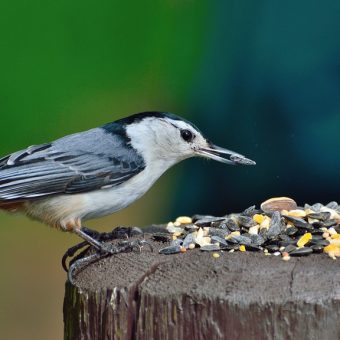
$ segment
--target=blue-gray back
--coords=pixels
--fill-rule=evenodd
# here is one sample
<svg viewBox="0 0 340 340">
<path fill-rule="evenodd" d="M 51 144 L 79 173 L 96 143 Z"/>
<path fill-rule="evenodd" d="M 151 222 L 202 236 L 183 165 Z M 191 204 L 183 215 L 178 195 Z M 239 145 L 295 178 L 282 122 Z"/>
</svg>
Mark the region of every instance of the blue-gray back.
<svg viewBox="0 0 340 340">
<path fill-rule="evenodd" d="M 50 143 L 30 147 L 0 159 L 0 202 L 7 201 L 19 201 L 31 198 L 59 194 L 74 194 L 119 185 L 143 170 L 145 165 L 141 156 L 128 144 L 129 140 L 125 133 L 125 129 L 120 125 L 113 122 L 102 127 L 67 136 Z"/>
</svg>

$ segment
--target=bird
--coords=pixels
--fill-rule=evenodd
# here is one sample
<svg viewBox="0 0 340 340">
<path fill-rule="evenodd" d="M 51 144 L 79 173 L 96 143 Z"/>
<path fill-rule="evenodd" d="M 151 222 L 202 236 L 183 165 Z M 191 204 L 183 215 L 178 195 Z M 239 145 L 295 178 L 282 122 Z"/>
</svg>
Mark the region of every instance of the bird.
<svg viewBox="0 0 340 340">
<path fill-rule="evenodd" d="M 106 253 L 116 253 L 120 250 L 97 239 L 82 223 L 87 220 L 111 214 L 128 206 L 144 195 L 147 191 L 164 172 L 180 161 L 196 156 L 207 158 L 229 164 L 255 165 L 255 162 L 235 152 L 214 145 L 193 123 L 172 113 L 166 112 L 152 111 L 137 113 L 89 130 L 65 136 L 51 142 L 31 146 L 0 158 L 0 210 L 23 213 L 31 218 L 63 231 L 73 232 L 99 251 Z"/>
</svg>

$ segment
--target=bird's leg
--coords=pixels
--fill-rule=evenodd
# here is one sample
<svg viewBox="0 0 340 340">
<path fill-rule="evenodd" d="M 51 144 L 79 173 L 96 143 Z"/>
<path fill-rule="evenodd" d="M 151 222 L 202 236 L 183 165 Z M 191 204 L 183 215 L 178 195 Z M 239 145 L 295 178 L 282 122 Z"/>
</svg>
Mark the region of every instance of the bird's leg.
<svg viewBox="0 0 340 340">
<path fill-rule="evenodd" d="M 89 264 L 104 257 L 105 256 L 106 256 L 109 254 L 95 253 L 88 256 L 81 258 L 79 258 L 71 263 L 69 268 L 67 272 L 67 276 L 70 283 L 73 284 L 74 284 L 73 276 L 74 272 L 81 268 L 84 265 Z"/>
<path fill-rule="evenodd" d="M 95 248 L 101 252 L 106 253 L 113 254 L 117 254 L 123 252 L 132 251 L 135 249 L 139 249 L 143 248 L 144 244 L 148 244 L 150 248 L 152 248 L 151 244 L 144 240 L 142 241 L 138 240 L 134 241 L 122 241 L 115 245 L 111 243 L 104 243 L 99 236 L 98 240 L 93 237 L 89 235 L 81 228 L 75 228 L 74 232 Z M 107 239 L 104 236 L 105 242 Z M 114 230 L 112 234 L 114 236 Z M 108 235 L 103 235 L 106 236 Z M 113 237 L 116 238 L 118 237 Z"/>
<path fill-rule="evenodd" d="M 73 257 L 77 251 L 87 246 L 86 249 L 81 252 L 75 259 L 76 259 L 83 256 L 80 255 L 83 255 L 90 247 L 87 241 L 84 241 L 79 243 L 74 246 L 70 247 L 64 254 L 62 258 L 62 266 L 65 271 L 68 272 L 68 270 L 66 262 L 69 257 Z M 70 263 L 71 265 L 71 260 Z"/>
<path fill-rule="evenodd" d="M 152 252 L 153 250 L 151 244 L 144 240 L 126 241 L 128 240 L 122 241 L 115 245 L 103 242 L 119 238 L 126 238 L 140 234 L 143 234 L 139 228 L 132 228 L 118 227 L 107 233 L 100 233 L 85 227 L 79 227 L 80 223 L 79 223 L 77 228 L 72 228 L 74 233 L 86 240 L 70 248 L 64 255 L 62 259 L 62 263 L 64 270 L 68 272 L 68 277 L 71 283 L 72 281 L 72 274 L 84 264 L 88 264 L 111 254 L 117 254 L 123 252 L 129 252 L 135 250 L 141 251 L 141 250 L 146 243 Z M 67 258 L 74 256 L 77 251 L 85 247 L 86 245 L 90 245 L 74 258 L 70 261 L 69 269 L 67 269 L 66 262 Z M 87 252 L 91 246 L 92 246 L 100 252 L 84 257 L 83 257 Z"/>
<path fill-rule="evenodd" d="M 104 252 L 100 251 L 85 257 L 81 257 L 88 251 L 89 248 L 87 248 L 83 251 L 75 258 L 70 261 L 70 265 L 68 271 L 68 279 L 72 285 L 74 282 L 73 277 L 75 272 L 83 267 L 110 255 L 111 254 L 116 254 L 124 252 L 130 252 L 136 250 L 141 251 L 145 244 L 149 246 L 151 252 L 153 252 L 153 248 L 151 244 L 145 240 L 140 240 L 130 241 L 124 240 L 126 241 L 120 241 L 115 247 L 113 245 L 114 253 L 110 252 Z"/>
<path fill-rule="evenodd" d="M 142 232 L 139 228 L 121 227 L 114 228 L 111 232 L 105 232 L 101 233 L 86 227 L 79 228 L 90 237 L 96 240 L 101 242 L 108 241 L 115 239 L 123 238 L 127 239 L 131 236 L 142 234 Z M 67 267 L 66 262 L 69 257 L 73 257 L 77 251 L 83 248 L 90 243 L 86 240 L 68 249 L 65 253 L 62 258 L 62 266 L 65 271 L 68 272 L 68 268 Z M 88 246 L 87 248 L 75 257 L 70 263 L 75 261 L 80 258 L 82 258 L 89 248 Z"/>
<path fill-rule="evenodd" d="M 143 233 L 141 229 L 136 227 L 124 227 L 118 226 L 120 227 L 116 227 L 110 232 L 105 232 L 99 233 L 96 231 L 84 227 L 80 228 L 87 233 L 89 235 L 93 237 L 97 240 L 104 241 L 108 241 L 116 239 L 127 239 L 133 236 L 138 236 L 143 235 Z M 99 237 L 95 236 L 99 234 Z"/>
</svg>

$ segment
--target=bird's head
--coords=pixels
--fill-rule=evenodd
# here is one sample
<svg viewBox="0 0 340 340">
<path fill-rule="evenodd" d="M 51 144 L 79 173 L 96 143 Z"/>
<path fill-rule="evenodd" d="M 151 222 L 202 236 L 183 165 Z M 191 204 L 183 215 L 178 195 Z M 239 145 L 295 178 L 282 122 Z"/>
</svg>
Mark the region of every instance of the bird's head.
<svg viewBox="0 0 340 340">
<path fill-rule="evenodd" d="M 125 124 L 127 136 L 129 137 L 131 145 L 143 156 L 147 163 L 156 162 L 154 161 L 163 162 L 170 166 L 184 159 L 196 156 L 200 156 L 229 164 L 236 164 L 255 165 L 255 162 L 237 153 L 217 146 L 211 143 L 202 133 L 197 127 L 188 121 L 171 113 L 151 112 L 146 112 L 133 115 L 120 121 Z"/>
</svg>

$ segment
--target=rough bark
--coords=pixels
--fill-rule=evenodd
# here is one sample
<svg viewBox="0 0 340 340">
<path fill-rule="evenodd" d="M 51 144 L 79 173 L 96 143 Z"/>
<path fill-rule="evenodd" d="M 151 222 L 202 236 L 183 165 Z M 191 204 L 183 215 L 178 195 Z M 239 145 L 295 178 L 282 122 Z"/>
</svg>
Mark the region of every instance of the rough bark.
<svg viewBox="0 0 340 340">
<path fill-rule="evenodd" d="M 287 263 L 278 257 L 249 252 L 243 253 L 220 253 L 220 258 L 214 258 L 211 253 L 203 252 L 196 249 L 183 254 L 171 255 L 160 255 L 157 250 L 161 245 L 155 243 L 155 252 L 129 253 L 109 257 L 87 267 L 77 275 L 75 287 L 67 282 L 64 304 L 65 339 L 239 339 L 340 339 L 340 261 L 333 260 L 323 254 L 300 258 L 292 258 Z"/>
</svg>

